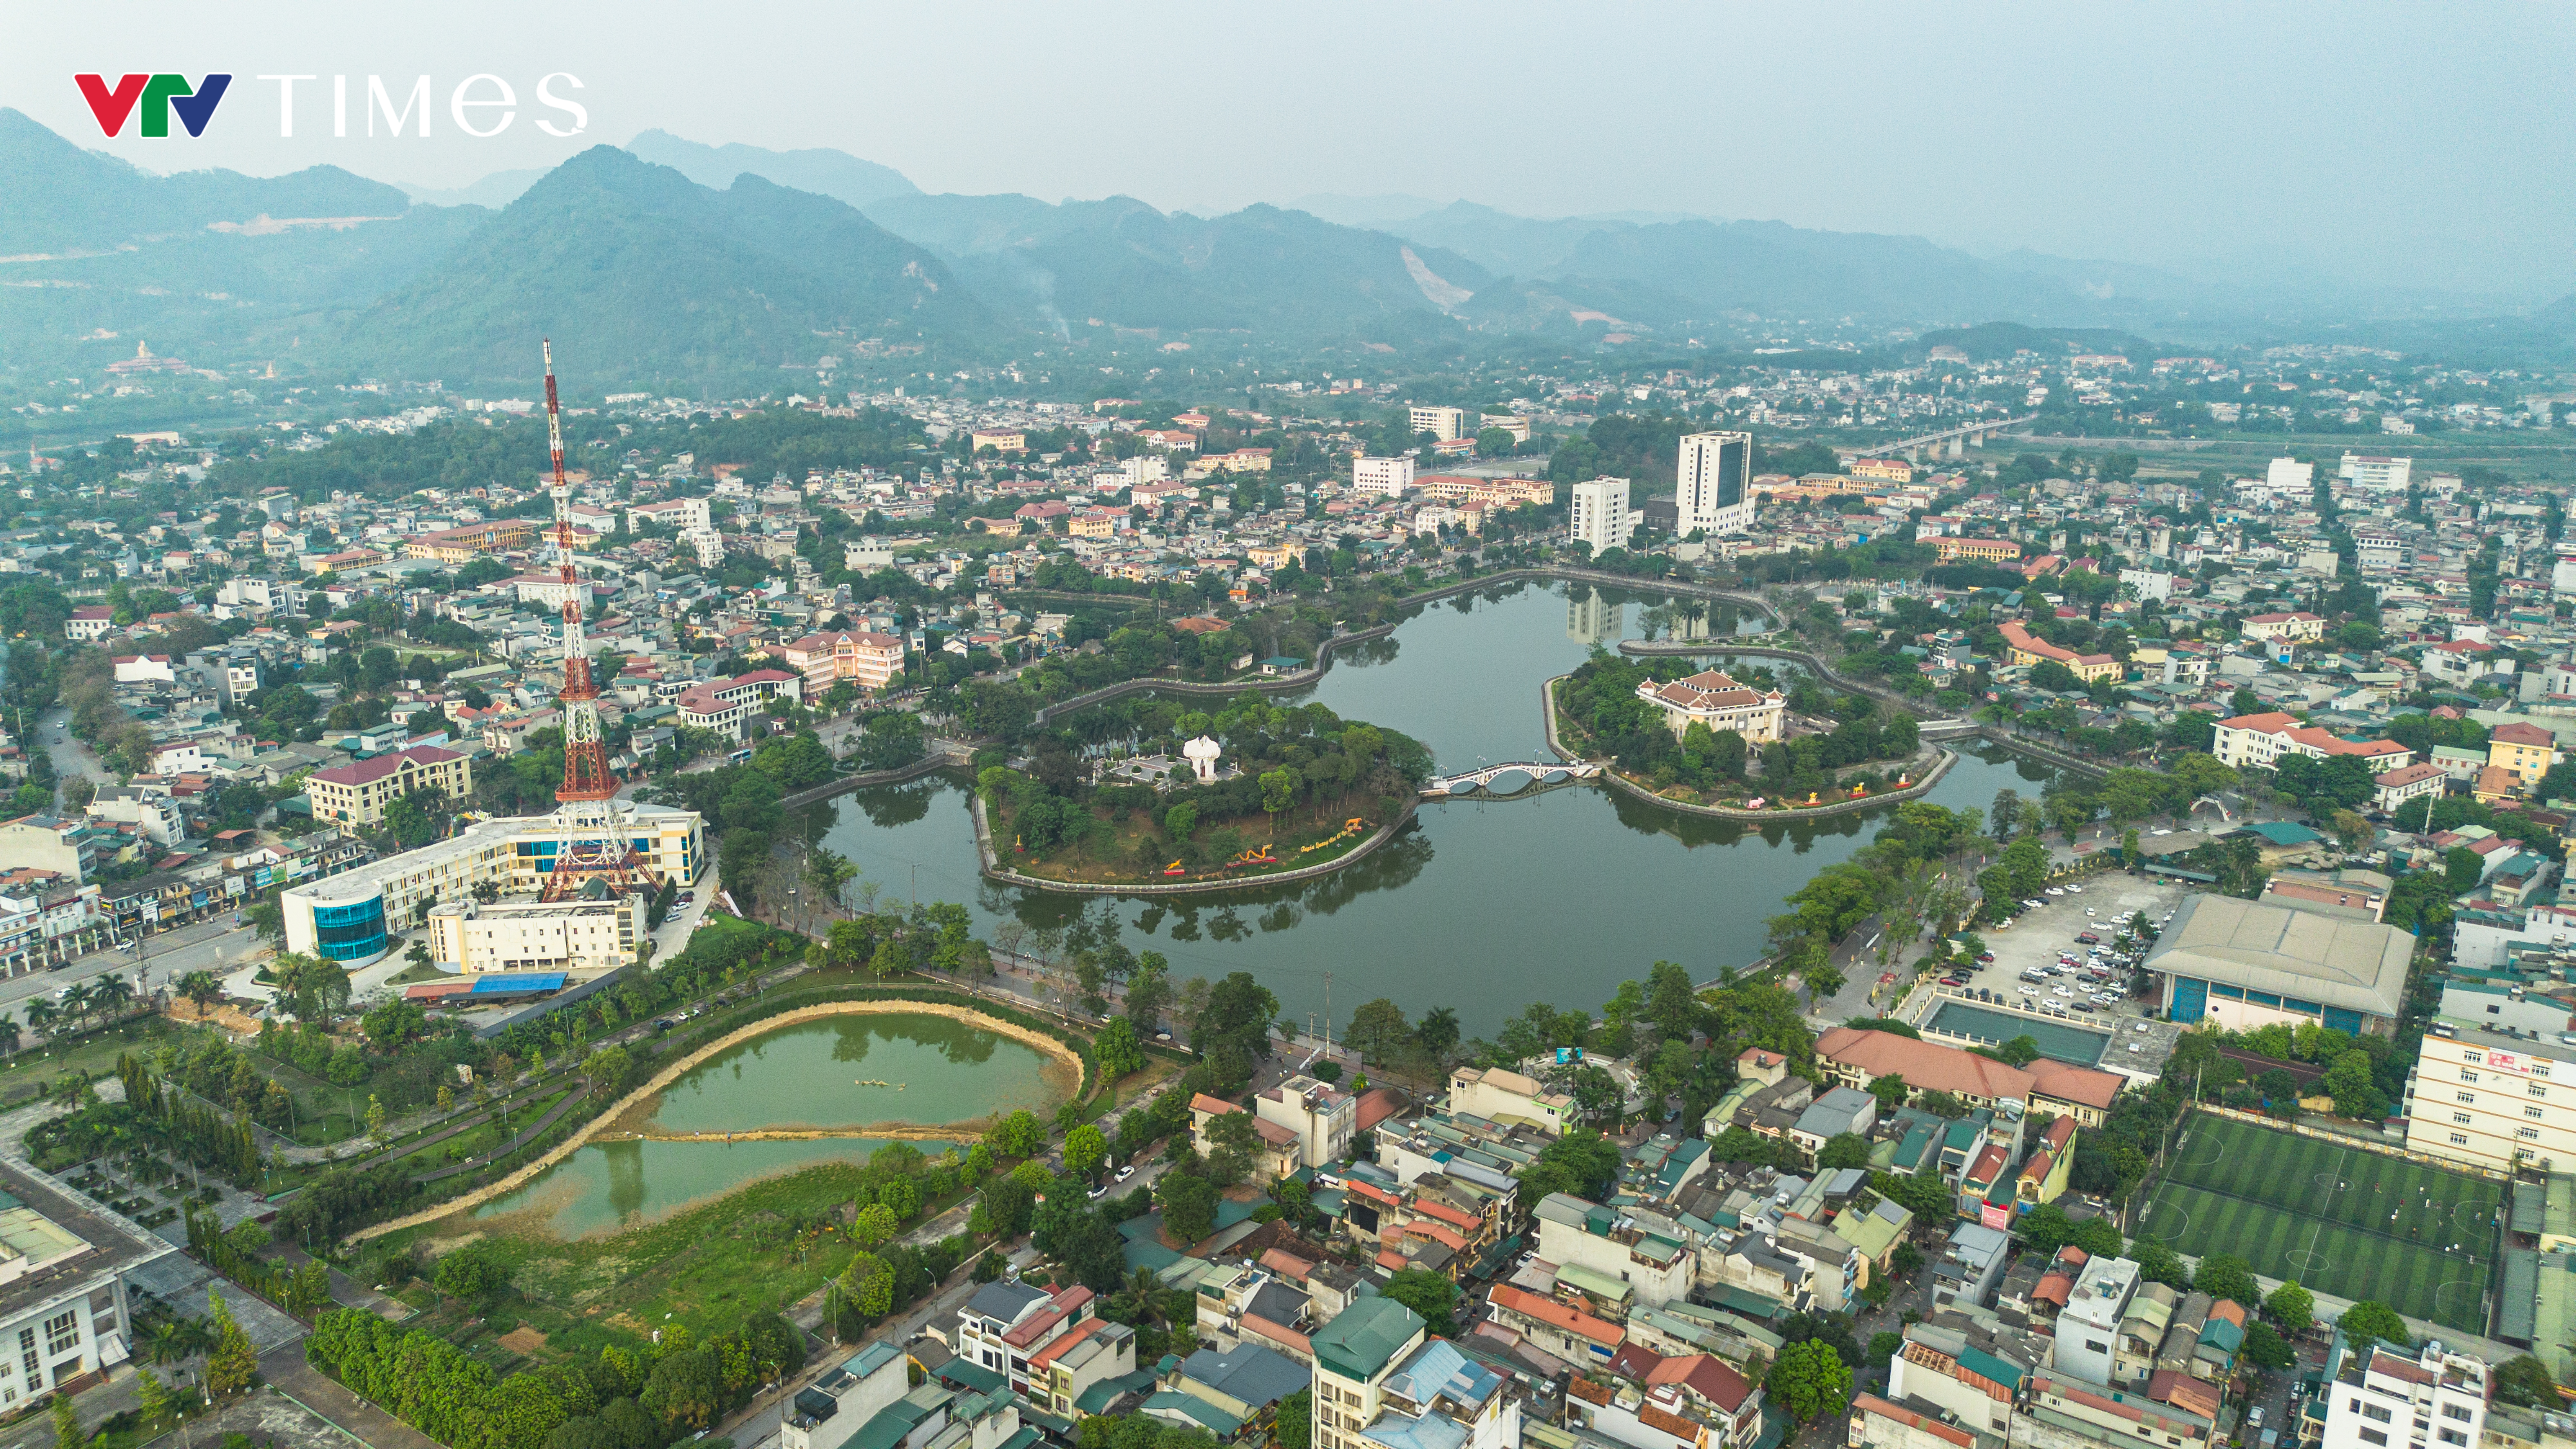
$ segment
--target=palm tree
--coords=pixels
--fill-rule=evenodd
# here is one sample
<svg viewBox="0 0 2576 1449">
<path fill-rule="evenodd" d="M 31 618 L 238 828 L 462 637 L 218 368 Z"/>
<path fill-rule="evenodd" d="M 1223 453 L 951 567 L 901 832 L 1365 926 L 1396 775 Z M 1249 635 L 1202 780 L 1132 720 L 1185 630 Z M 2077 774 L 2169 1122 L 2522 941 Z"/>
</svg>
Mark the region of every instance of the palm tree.
<svg viewBox="0 0 2576 1449">
<path fill-rule="evenodd" d="M 110 1014 L 132 999 L 135 993 L 132 983 L 122 976 L 110 974 L 95 979 L 91 984 L 89 1002 L 92 1009 L 104 1014 Z"/>
<path fill-rule="evenodd" d="M 28 1028 L 38 1032 L 50 1039 L 54 1034 L 54 1026 L 60 1014 L 58 1009 L 53 1002 L 40 997 L 29 1000 L 26 1007 L 26 1015 Z"/>
<path fill-rule="evenodd" d="M 62 998 L 65 1014 L 73 1024 L 75 1030 L 88 1021 L 96 1006 L 95 995 L 97 987 L 95 982 L 80 982 L 65 988 Z"/>
<path fill-rule="evenodd" d="M 1139 1267 L 1132 1270 L 1117 1297 L 1119 1309 L 1133 1320 L 1131 1326 L 1141 1327 L 1158 1325 L 1165 1321 L 1160 1302 L 1162 1284 L 1151 1268 Z"/>
<path fill-rule="evenodd" d="M 203 1321 L 173 1314 L 160 1318 L 149 1331 L 144 1353 L 155 1364 L 173 1364 L 194 1356 L 212 1343 L 212 1333 Z"/>
<path fill-rule="evenodd" d="M 221 998 L 223 991 L 220 981 L 210 970 L 196 970 L 184 974 L 177 983 L 178 992 L 193 1003 L 202 1017 L 214 1001 Z"/>
<path fill-rule="evenodd" d="M 21 1030 L 16 1021 L 5 1013 L 0 1013 L 0 1054 L 13 1053 L 18 1049 L 21 1037 Z"/>
</svg>

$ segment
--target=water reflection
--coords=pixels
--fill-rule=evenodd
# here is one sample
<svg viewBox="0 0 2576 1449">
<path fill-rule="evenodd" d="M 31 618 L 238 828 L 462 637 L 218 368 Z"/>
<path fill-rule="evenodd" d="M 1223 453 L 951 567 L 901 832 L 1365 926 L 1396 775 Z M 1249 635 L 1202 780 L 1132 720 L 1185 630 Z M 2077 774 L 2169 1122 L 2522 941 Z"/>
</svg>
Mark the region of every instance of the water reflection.
<svg viewBox="0 0 2576 1449">
<path fill-rule="evenodd" d="M 1703 981 L 1757 958 L 1782 896 L 1871 839 L 1891 807 L 1795 820 L 1743 822 L 1680 814 L 1595 783 L 1506 800 L 1433 802 L 1381 850 L 1321 879 L 1202 895 L 1121 900 L 1119 919 L 1169 957 L 1177 978 L 1248 970 L 1277 993 L 1288 1016 L 1322 1010 L 1322 974 L 1334 972 L 1336 1015 L 1372 995 L 1388 995 L 1410 1014 L 1447 1004 L 1470 1032 L 1487 1032 L 1532 999 L 1591 1008 L 1658 959 L 1681 962 Z M 1566 636 L 1570 591 L 1510 582 L 1416 610 L 1400 624 L 1401 668 L 1374 642 L 1336 655 L 1322 683 L 1289 699 L 1402 730 L 1424 741 L 1446 768 L 1544 757 L 1539 685 L 1583 663 L 1590 647 Z M 906 897 L 917 865 L 921 899 L 972 902 L 979 934 L 1009 920 L 1031 929 L 1066 925 L 1091 904 L 1087 898 L 996 886 L 979 877 L 962 772 L 853 796 L 861 803 L 825 836 L 870 877 Z M 2033 795 L 2052 773 L 2036 763 L 1979 745 L 1935 785 L 1933 801 L 1983 810 L 2005 785 Z M 1593 589 L 1590 596 L 1622 606 L 1626 638 L 1654 595 Z M 1786 661 L 1744 659 L 1745 670 L 1795 671 Z M 902 796 L 903 811 L 885 811 L 879 793 Z"/>
</svg>

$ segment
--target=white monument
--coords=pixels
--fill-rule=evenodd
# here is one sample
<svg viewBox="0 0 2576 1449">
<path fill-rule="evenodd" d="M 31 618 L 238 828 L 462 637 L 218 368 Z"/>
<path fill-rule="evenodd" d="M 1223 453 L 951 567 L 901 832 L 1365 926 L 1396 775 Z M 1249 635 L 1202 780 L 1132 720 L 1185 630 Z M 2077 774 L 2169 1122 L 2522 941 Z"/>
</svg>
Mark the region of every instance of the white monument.
<svg viewBox="0 0 2576 1449">
<path fill-rule="evenodd" d="M 1223 748 L 1211 738 L 1203 735 L 1186 742 L 1182 748 L 1182 754 L 1191 763 L 1196 779 L 1201 783 L 1211 783 L 1217 779 L 1216 766 Z"/>
</svg>

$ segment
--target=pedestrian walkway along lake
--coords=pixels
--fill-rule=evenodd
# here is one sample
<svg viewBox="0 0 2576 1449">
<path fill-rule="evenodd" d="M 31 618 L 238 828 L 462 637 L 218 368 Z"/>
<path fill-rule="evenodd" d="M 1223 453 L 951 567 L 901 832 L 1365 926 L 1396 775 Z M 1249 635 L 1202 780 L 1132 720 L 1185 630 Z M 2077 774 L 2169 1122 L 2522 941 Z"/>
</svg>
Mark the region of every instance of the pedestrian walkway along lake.
<svg viewBox="0 0 2576 1449">
<path fill-rule="evenodd" d="M 1895 807 L 1792 822 L 1749 824 L 1680 815 L 1592 783 L 1510 800 L 1429 802 L 1397 840 L 1347 868 L 1317 880 L 1206 896 L 1114 901 L 1130 948 L 1164 952 L 1176 979 L 1247 970 L 1279 996 L 1285 1017 L 1299 1023 L 1323 1012 L 1327 972 L 1337 1022 L 1361 1001 L 1385 995 L 1413 1016 L 1438 1005 L 1455 1009 L 1467 1034 L 1488 1034 L 1531 1000 L 1592 1009 L 1659 959 L 1680 963 L 1702 981 L 1761 957 L 1768 918 L 1784 910 L 1783 896 L 1869 841 Z M 1288 703 L 1321 702 L 1341 715 L 1403 730 L 1430 746 L 1442 772 L 1545 757 L 1540 684 L 1581 665 L 1593 649 L 1638 636 L 1651 595 L 1615 595 L 1583 586 L 1518 583 L 1425 606 L 1389 636 L 1336 654 L 1325 679 Z M 981 936 L 1012 919 L 1029 928 L 1064 924 L 1099 900 L 992 884 L 980 876 L 963 775 L 944 775 L 849 795 L 809 810 L 807 827 L 899 905 L 913 899 L 967 902 Z M 1972 744 L 1927 798 L 1954 808 L 1987 808 L 2001 787 L 2035 796 L 2052 771 L 1991 746 Z M 1734 668 L 1790 668 L 1779 661 L 1746 659 Z"/>
<path fill-rule="evenodd" d="M 477 1208 L 474 1219 L 570 1238 L 632 1225 L 770 1174 L 827 1161 L 860 1161 L 890 1140 L 910 1140 L 928 1153 L 977 1136 L 992 1119 L 1023 1107 L 1047 1116 L 1077 1086 L 1055 1060 L 1025 1043 L 947 1016 L 902 1012 L 830 1017 L 787 1025 L 727 1049 L 688 1071 L 642 1111 L 641 1122 L 622 1123 L 520 1189 Z M 725 1140 L 724 1134 L 839 1130 L 850 1135 Z"/>
</svg>

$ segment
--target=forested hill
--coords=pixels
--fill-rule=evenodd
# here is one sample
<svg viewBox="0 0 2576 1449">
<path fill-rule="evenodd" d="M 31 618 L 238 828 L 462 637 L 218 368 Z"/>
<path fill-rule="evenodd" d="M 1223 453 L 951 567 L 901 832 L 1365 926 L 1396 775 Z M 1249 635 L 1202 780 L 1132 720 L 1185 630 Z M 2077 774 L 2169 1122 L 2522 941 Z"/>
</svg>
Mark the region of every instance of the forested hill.
<svg viewBox="0 0 2576 1449">
<path fill-rule="evenodd" d="M 994 319 L 929 252 L 893 236 L 845 204 L 745 175 L 720 192 L 604 145 L 585 152 L 556 169 L 436 263 L 352 320 L 333 351 L 334 360 L 361 371 L 532 393 L 540 385 L 537 337 L 552 336 L 560 366 L 596 388 L 637 387 L 679 391 L 791 380 L 824 356 L 890 349 L 970 348 L 995 337 Z"/>
</svg>

